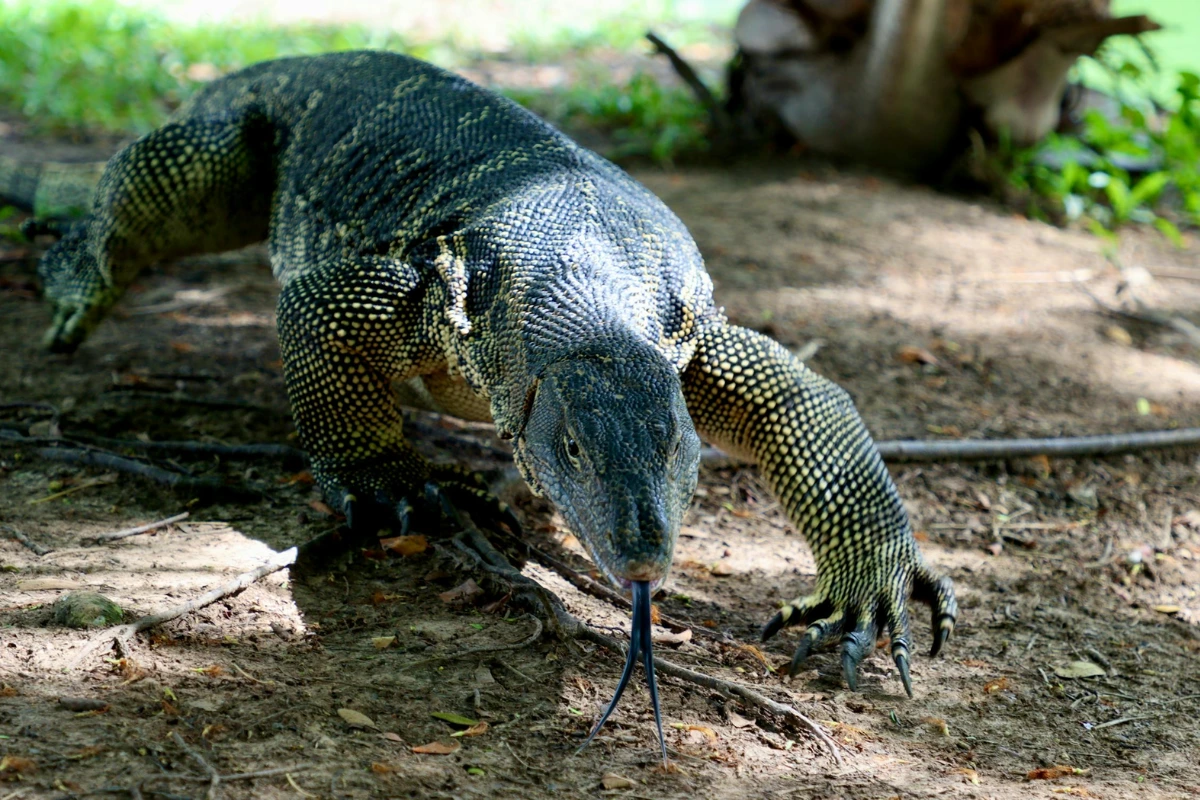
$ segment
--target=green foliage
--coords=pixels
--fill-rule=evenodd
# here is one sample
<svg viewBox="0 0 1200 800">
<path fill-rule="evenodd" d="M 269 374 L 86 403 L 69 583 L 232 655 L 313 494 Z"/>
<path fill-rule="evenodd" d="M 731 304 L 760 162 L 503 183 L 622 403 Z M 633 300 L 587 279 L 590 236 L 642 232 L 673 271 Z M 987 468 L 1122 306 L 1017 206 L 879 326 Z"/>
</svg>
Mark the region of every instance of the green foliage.
<svg viewBox="0 0 1200 800">
<path fill-rule="evenodd" d="M 616 159 L 636 157 L 649 158 L 660 164 L 668 164 L 681 155 L 700 153 L 707 149 L 707 112 L 685 88 L 663 86 L 653 75 L 638 71 L 623 85 L 612 84 L 602 79 L 581 81 L 567 90 L 553 93 L 509 92 L 509 96 L 564 128 L 584 128 L 605 133 L 613 142 L 606 155 Z"/>
<path fill-rule="evenodd" d="M 1094 109 L 1087 112 L 1080 132 L 1072 135 L 1052 135 L 1034 148 L 1014 149 L 1002 143 L 998 154 L 1012 188 L 1036 201 L 1030 210 L 1035 214 L 1045 205 L 1071 219 L 1085 218 L 1097 232 L 1110 232 L 1129 222 L 1152 224 L 1177 246 L 1183 244 L 1179 225 L 1200 225 L 1200 77 L 1187 71 L 1178 73 L 1174 110 L 1162 110 L 1146 99 L 1147 93 L 1121 92 L 1115 102 L 1119 113 L 1106 115 Z M 1142 80 L 1140 69 L 1126 62 L 1120 69 L 1130 81 Z"/>
<path fill-rule="evenodd" d="M 262 60 L 283 56 L 370 47 L 400 48 L 401 43 L 389 34 L 375 35 L 362 28 L 333 26 L 278 28 L 244 25 L 175 26 L 152 12 L 124 7 L 113 0 L 57 0 L 21 0 L 0 3 L 0 102 L 13 107 L 45 129 L 144 133 L 160 124 L 170 111 L 211 78 Z"/>
</svg>

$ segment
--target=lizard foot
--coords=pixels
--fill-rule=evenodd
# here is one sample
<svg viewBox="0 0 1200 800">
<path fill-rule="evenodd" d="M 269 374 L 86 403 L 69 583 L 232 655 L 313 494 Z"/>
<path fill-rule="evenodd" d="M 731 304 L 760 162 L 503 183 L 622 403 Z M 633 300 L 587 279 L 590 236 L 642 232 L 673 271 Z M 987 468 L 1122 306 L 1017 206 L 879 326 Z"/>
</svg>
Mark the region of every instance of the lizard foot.
<svg viewBox="0 0 1200 800">
<path fill-rule="evenodd" d="M 877 634 L 883 627 L 888 631 L 892 656 L 907 694 L 913 696 L 909 665 L 911 636 L 906 600 L 910 580 L 914 599 L 929 605 L 932 610 L 933 644 L 929 655 L 936 656 L 952 632 L 957 618 L 957 606 L 951 580 L 935 573 L 922 563 L 915 566 L 908 581 L 903 573 L 893 574 L 892 581 L 874 596 L 858 602 L 835 602 L 825 590 L 787 602 L 762 629 L 762 639 L 766 640 L 786 627 L 797 625 L 807 626 L 791 662 L 789 674 L 796 675 L 810 654 L 839 636 L 842 670 L 850 690 L 857 689 L 856 670 L 861 660 L 875 648 Z"/>
<path fill-rule="evenodd" d="M 378 489 L 364 492 L 336 491 L 348 526 L 355 535 L 370 536 L 387 529 L 398 535 L 406 535 L 414 528 L 440 529 L 447 522 L 458 531 L 463 527 L 458 513 L 465 512 L 482 528 L 504 526 L 513 534 L 521 534 L 521 525 L 510 507 L 491 493 L 480 476 L 456 468 L 434 466 L 426 480 L 416 485 L 402 489 Z"/>
</svg>

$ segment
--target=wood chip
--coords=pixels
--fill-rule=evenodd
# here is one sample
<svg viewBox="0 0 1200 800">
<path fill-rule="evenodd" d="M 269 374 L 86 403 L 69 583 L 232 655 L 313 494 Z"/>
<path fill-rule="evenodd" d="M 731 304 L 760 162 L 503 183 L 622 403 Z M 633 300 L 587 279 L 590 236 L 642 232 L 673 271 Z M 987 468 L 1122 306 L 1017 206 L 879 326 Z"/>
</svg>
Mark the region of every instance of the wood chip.
<svg viewBox="0 0 1200 800">
<path fill-rule="evenodd" d="M 453 754 L 461 748 L 461 744 L 456 741 L 448 743 L 437 741 L 426 744 L 412 747 L 412 752 L 420 754 L 445 755 Z"/>
</svg>

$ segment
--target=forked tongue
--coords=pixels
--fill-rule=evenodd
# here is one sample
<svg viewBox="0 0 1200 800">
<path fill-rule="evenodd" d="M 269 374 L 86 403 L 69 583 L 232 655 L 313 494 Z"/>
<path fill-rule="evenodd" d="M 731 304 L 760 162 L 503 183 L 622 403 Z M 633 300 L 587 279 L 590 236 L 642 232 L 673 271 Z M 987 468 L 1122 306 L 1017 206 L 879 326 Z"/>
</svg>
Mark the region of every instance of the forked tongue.
<svg viewBox="0 0 1200 800">
<path fill-rule="evenodd" d="M 629 681 L 639 656 L 646 674 L 664 766 L 667 764 L 667 754 L 661 718 L 661 712 L 653 661 L 651 630 L 651 586 L 649 581 L 635 581 L 632 585 L 632 627 L 626 663 L 612 699 L 599 720 L 585 741 L 576 752 L 578 754 L 591 743 L 617 706 Z"/>
</svg>

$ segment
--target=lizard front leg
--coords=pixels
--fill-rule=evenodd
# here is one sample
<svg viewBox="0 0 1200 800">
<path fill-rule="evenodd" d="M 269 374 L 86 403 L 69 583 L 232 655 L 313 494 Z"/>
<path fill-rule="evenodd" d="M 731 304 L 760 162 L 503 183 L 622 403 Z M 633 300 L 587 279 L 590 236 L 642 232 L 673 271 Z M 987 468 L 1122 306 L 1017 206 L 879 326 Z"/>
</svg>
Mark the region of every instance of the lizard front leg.
<svg viewBox="0 0 1200 800">
<path fill-rule="evenodd" d="M 278 327 L 287 389 L 298 431 L 309 453 L 314 477 L 333 506 L 345 513 L 351 529 L 365 536 L 397 522 L 403 534 L 412 519 L 436 520 L 447 510 L 445 503 L 484 517 L 479 522 L 501 521 L 516 529 L 516 521 L 506 506 L 488 494 L 484 482 L 463 470 L 433 465 L 413 449 L 403 434 L 403 421 L 392 383 L 393 378 L 415 373 L 439 360 L 440 355 L 428 336 L 421 336 L 423 287 L 419 272 L 406 265 L 368 256 L 362 263 L 314 269 L 287 282 L 278 303 Z"/>
<path fill-rule="evenodd" d="M 910 633 L 906 603 L 909 595 L 932 606 L 934 638 L 931 654 L 936 655 L 954 628 L 957 607 L 951 583 L 931 570 L 919 554 L 903 504 L 872 440 L 846 392 L 810 370 L 776 342 L 756 332 L 733 326 L 716 326 L 701 335 L 697 352 L 681 378 L 688 408 L 699 434 L 724 450 L 755 461 L 796 527 L 806 536 L 818 568 L 817 585 L 812 593 L 787 603 L 763 629 L 764 639 L 788 625 L 808 625 L 791 665 L 793 675 L 815 647 L 840 635 L 843 670 L 850 688 L 856 687 L 856 665 L 874 648 L 877 632 L 885 626 L 890 635 L 892 654 L 907 692 L 912 695 L 909 673 Z"/>
</svg>

